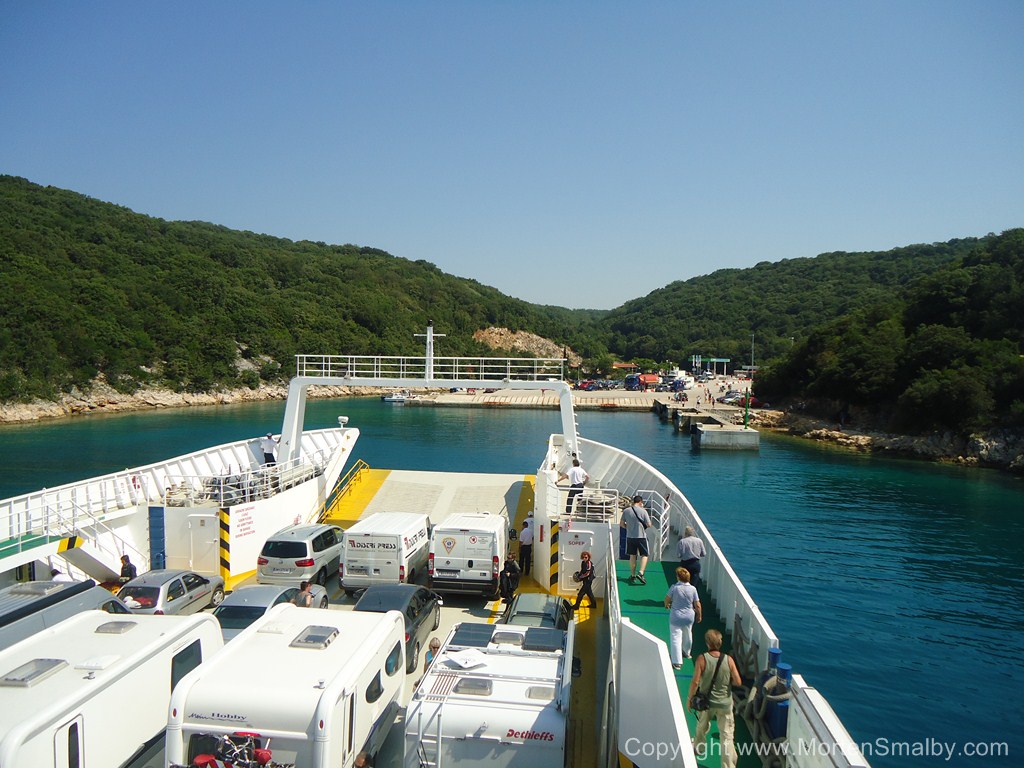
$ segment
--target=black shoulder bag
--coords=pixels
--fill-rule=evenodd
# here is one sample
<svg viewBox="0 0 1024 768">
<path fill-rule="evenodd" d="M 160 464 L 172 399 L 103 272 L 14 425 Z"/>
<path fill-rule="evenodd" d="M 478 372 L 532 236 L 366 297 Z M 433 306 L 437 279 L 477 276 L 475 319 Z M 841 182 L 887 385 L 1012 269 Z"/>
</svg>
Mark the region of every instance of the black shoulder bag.
<svg viewBox="0 0 1024 768">
<path fill-rule="evenodd" d="M 713 674 L 711 678 L 711 684 L 707 692 L 702 692 L 698 685 L 698 690 L 694 693 L 690 700 L 689 705 L 692 710 L 699 712 L 709 709 L 710 705 L 710 691 L 714 684 L 722 662 L 726 655 L 725 653 L 721 651 Z"/>
</svg>

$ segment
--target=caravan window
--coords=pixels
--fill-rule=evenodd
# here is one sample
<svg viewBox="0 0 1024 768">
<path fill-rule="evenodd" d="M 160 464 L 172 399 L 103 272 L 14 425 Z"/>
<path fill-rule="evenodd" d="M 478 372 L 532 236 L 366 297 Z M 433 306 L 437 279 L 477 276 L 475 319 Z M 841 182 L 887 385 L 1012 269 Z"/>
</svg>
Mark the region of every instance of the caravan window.
<svg viewBox="0 0 1024 768">
<path fill-rule="evenodd" d="M 394 676 L 398 671 L 401 664 L 401 643 L 396 643 L 392 651 L 387 658 L 385 664 L 385 670 L 388 676 Z"/>
<path fill-rule="evenodd" d="M 69 768 L 77 768 L 80 766 L 79 739 L 79 725 L 77 722 L 72 724 L 68 730 L 68 764 Z"/>
<path fill-rule="evenodd" d="M 378 700 L 384 691 L 381 679 L 380 672 L 378 672 L 368 686 L 365 695 L 365 699 L 367 703 L 372 703 Z"/>
<path fill-rule="evenodd" d="M 198 639 L 180 651 L 172 658 L 171 665 L 171 691 L 186 674 L 199 665 L 202 661 L 202 656 L 201 641 Z"/>
</svg>

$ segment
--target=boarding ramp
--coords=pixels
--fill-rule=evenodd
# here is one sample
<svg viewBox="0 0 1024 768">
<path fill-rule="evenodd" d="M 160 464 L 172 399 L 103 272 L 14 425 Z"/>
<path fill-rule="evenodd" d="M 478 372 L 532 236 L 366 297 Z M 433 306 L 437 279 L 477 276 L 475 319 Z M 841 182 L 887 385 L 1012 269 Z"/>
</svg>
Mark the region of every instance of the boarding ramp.
<svg viewBox="0 0 1024 768">
<path fill-rule="evenodd" d="M 430 323 L 423 335 L 425 339 L 425 355 L 421 357 L 344 355 L 300 355 L 296 357 L 297 374 L 290 383 L 279 450 L 281 460 L 286 461 L 296 456 L 299 449 L 298 436 L 302 434 L 308 386 L 319 385 L 385 387 L 400 389 L 431 388 L 474 388 L 494 384 L 506 389 L 551 390 L 558 393 L 562 427 L 567 454 L 576 451 L 577 429 L 572 402 L 572 391 L 564 380 L 565 360 L 560 358 L 439 357 L 434 355 L 435 332 Z"/>
</svg>

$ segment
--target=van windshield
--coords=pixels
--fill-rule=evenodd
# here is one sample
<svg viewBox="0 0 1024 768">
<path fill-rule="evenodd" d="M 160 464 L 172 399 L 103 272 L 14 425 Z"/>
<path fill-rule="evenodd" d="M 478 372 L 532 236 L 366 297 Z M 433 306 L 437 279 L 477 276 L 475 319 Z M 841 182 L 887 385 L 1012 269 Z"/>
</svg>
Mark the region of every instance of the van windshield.
<svg viewBox="0 0 1024 768">
<path fill-rule="evenodd" d="M 273 557 L 286 559 L 299 558 L 304 558 L 307 554 L 307 546 L 305 542 L 291 541 L 276 541 L 270 540 L 265 543 L 261 554 L 266 557 Z"/>
</svg>

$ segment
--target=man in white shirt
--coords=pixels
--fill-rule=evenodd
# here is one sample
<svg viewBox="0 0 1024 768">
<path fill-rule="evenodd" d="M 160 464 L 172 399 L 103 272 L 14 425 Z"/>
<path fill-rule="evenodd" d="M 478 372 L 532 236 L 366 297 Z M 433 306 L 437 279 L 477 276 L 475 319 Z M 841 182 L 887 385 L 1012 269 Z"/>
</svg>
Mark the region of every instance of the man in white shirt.
<svg viewBox="0 0 1024 768">
<path fill-rule="evenodd" d="M 565 510 L 565 515 L 570 515 L 572 510 L 574 498 L 578 495 L 583 492 L 585 483 L 589 480 L 589 476 L 582 467 L 578 459 L 574 458 L 572 467 L 565 473 L 559 474 L 558 481 L 568 478 L 570 483 L 570 487 L 567 498 Z"/>
<path fill-rule="evenodd" d="M 519 559 L 521 568 L 523 573 L 528 575 L 530 571 L 532 563 L 532 553 L 534 538 L 534 532 L 529 520 L 525 520 L 522 525 L 522 530 L 519 539 Z"/>
<path fill-rule="evenodd" d="M 279 439 L 274 439 L 272 433 L 268 433 L 265 437 L 261 439 L 261 446 L 264 456 L 264 464 L 270 465 L 276 463 L 275 452 Z"/>
<path fill-rule="evenodd" d="M 67 574 L 62 572 L 58 569 L 55 568 L 51 570 L 51 580 L 55 582 L 73 582 L 74 580 L 71 576 Z"/>
</svg>

